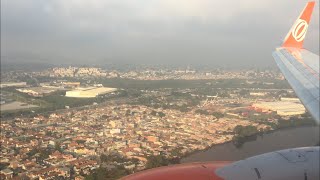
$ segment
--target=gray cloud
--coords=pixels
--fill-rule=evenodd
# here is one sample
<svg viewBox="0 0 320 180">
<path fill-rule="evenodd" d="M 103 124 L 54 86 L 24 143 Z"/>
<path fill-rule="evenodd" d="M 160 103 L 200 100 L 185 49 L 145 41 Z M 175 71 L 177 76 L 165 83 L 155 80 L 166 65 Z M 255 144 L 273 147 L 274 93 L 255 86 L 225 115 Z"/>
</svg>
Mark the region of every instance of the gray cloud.
<svg viewBox="0 0 320 180">
<path fill-rule="evenodd" d="M 244 0 L 240 1 L 196 0 L 185 1 L 181 0 L 141 0 L 137 1 L 127 0 L 67 0 L 28 0 L 1 0 L 1 56 L 22 58 L 29 57 L 26 61 L 38 59 L 42 61 L 59 62 L 79 62 L 83 63 L 102 62 L 117 62 L 163 64 L 195 64 L 229 66 L 246 66 L 246 64 L 268 66 L 274 64 L 271 55 L 272 50 L 279 44 L 292 25 L 307 1 L 275 0 Z M 305 42 L 307 49 L 319 54 L 319 0 L 316 6 Z"/>
</svg>

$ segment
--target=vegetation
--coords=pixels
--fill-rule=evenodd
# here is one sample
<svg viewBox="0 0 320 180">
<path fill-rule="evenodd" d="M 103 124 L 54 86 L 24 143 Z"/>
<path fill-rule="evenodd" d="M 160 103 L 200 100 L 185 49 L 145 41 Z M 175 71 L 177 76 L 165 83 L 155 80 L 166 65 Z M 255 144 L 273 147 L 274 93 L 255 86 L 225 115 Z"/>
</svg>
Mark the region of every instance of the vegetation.
<svg viewBox="0 0 320 180">
<path fill-rule="evenodd" d="M 253 135 L 257 135 L 258 131 L 257 127 L 250 125 L 247 126 L 237 125 L 234 129 L 233 131 L 235 135 L 232 140 L 233 140 L 234 145 L 238 148 L 242 147 L 243 143 L 249 140 L 249 137 L 251 137 L 250 140 L 255 140 L 256 138 L 257 137 Z"/>
<path fill-rule="evenodd" d="M 189 93 L 173 91 L 169 99 L 174 102 L 178 99 L 183 99 L 189 102 L 183 105 L 171 104 L 168 102 L 161 102 L 155 97 L 144 97 L 140 90 L 145 89 L 162 89 L 166 88 L 177 89 L 197 89 L 197 93 L 205 95 L 218 95 L 221 97 L 229 97 L 228 93 L 218 90 L 218 88 L 287 88 L 288 86 L 287 81 L 276 80 L 272 79 L 268 80 L 264 79 L 259 83 L 247 84 L 245 80 L 241 79 L 204 80 L 139 80 L 115 78 L 109 79 L 101 78 L 94 79 L 94 83 L 101 83 L 106 86 L 126 89 L 130 91 L 122 91 L 115 97 L 139 97 L 138 102 L 136 103 L 144 105 L 151 106 L 155 108 L 174 109 L 184 112 L 189 112 L 191 107 L 199 104 L 200 99 L 196 97 L 192 97 Z M 12 87 L 4 88 L 1 91 L 11 93 L 14 100 L 36 105 L 41 106 L 40 108 L 27 109 L 1 112 L 1 119 L 20 116 L 31 116 L 38 113 L 53 111 L 59 109 L 64 109 L 67 105 L 71 108 L 89 105 L 95 102 L 99 103 L 104 101 L 109 98 L 102 97 L 85 99 L 65 97 L 63 90 L 44 97 L 35 98 L 19 92 Z M 28 80 L 29 84 L 35 85 L 39 82 L 48 80 L 44 78 L 35 80 L 33 77 L 22 77 L 22 80 Z M 273 82 L 273 85 L 267 85 L 262 82 Z M 216 118 L 222 118 L 221 114 L 215 114 Z M 248 92 L 244 90 L 240 94 L 246 95 Z M 75 80 L 79 81 L 81 79 L 71 78 L 70 81 Z"/>
<path fill-rule="evenodd" d="M 223 116 L 224 118 L 224 114 L 220 112 L 216 112 L 210 113 L 206 110 L 201 109 L 197 109 L 196 111 L 195 109 L 195 113 L 203 115 L 211 115 L 217 118 L 218 119 L 222 118 Z"/>
<path fill-rule="evenodd" d="M 127 159 L 123 157 L 119 154 L 115 152 L 114 153 L 108 154 L 104 154 L 100 155 L 100 159 L 101 163 L 100 167 L 92 172 L 90 175 L 86 176 L 85 180 L 102 180 L 107 179 L 109 180 L 118 179 L 124 176 L 128 175 L 132 173 L 132 171 L 125 169 L 123 165 L 116 165 L 114 168 L 110 169 L 104 168 L 104 164 L 109 164 L 115 162 L 122 163 L 129 162 L 129 161 L 137 163 L 139 161 L 135 159 Z M 179 159 L 177 158 L 168 158 L 162 155 L 152 155 L 147 157 L 146 169 L 156 168 L 157 167 L 166 166 L 170 164 L 175 164 L 179 163 Z M 179 154 L 179 150 L 177 148 L 176 153 Z"/>
<path fill-rule="evenodd" d="M 24 93 L 18 92 L 15 88 L 9 87 L 11 88 L 6 88 L 2 89 L 2 92 L 8 93 L 12 99 L 30 104 L 40 106 L 37 108 L 27 109 L 23 109 L 8 111 L 1 112 L 1 118 L 4 119 L 13 117 L 24 116 L 32 116 L 40 113 L 41 114 L 46 115 L 48 112 L 66 108 L 67 106 L 71 108 L 76 107 L 80 107 L 88 105 L 92 105 L 94 103 L 101 103 L 107 100 L 118 97 L 122 97 L 126 95 L 126 91 L 121 91 L 115 96 L 99 96 L 95 98 L 78 98 L 66 97 L 64 91 L 58 91 L 51 94 L 47 96 L 41 97 L 33 97 L 28 95 Z"/>
<path fill-rule="evenodd" d="M 152 155 L 147 157 L 146 169 L 149 169 L 159 167 L 166 166 L 172 164 L 179 164 L 180 162 L 179 158 L 167 158 L 166 156 L 162 155 Z M 175 153 L 181 155 L 181 152 L 180 154 L 179 149 L 177 149 Z"/>
<path fill-rule="evenodd" d="M 110 163 L 115 162 L 122 163 L 126 162 L 130 160 L 135 161 L 135 159 L 128 159 L 122 156 L 116 152 L 114 152 L 110 154 L 102 154 L 100 155 L 100 159 L 101 163 Z"/>
<path fill-rule="evenodd" d="M 117 167 L 111 170 L 105 169 L 107 168 L 100 167 L 94 171 L 94 172 L 84 178 L 87 180 L 113 180 L 118 179 L 131 173 L 122 166 L 117 166 Z"/>
<path fill-rule="evenodd" d="M 159 100 L 159 97 L 155 96 L 151 96 L 149 95 L 143 94 L 134 101 L 131 102 L 131 104 L 136 105 L 142 105 L 152 107 L 156 109 L 160 108 L 165 109 L 173 109 L 178 110 L 182 112 L 186 112 L 190 111 L 190 108 L 195 106 L 199 104 L 200 100 L 196 97 L 190 97 L 192 96 L 188 93 L 172 93 L 176 95 L 173 95 L 167 96 L 163 99 Z M 163 117 L 166 115 L 161 113 L 160 112 L 160 115 L 158 112 L 158 115 Z M 131 91 L 130 89 L 129 94 L 131 94 L 130 91 Z"/>
<path fill-rule="evenodd" d="M 222 118 L 223 116 L 224 118 L 224 114 L 219 112 L 213 112 L 212 115 L 216 117 L 218 119 Z"/>
<path fill-rule="evenodd" d="M 166 116 L 166 114 L 161 111 L 159 112 L 152 110 L 150 114 L 150 115 L 155 116 L 159 116 L 161 118 Z"/>
<path fill-rule="evenodd" d="M 7 168 L 10 164 L 10 163 L 1 162 L 0 165 L 0 171 Z"/>
<path fill-rule="evenodd" d="M 256 140 L 257 136 L 261 133 L 271 130 L 270 128 L 263 130 L 259 130 L 255 127 L 250 125 L 248 126 L 243 126 L 239 125 L 235 127 L 233 131 L 235 135 L 232 140 L 234 145 L 238 148 L 241 148 L 244 143 L 248 141 Z M 312 126 L 316 125 L 315 121 L 307 114 L 303 114 L 301 118 L 296 117 L 292 117 L 288 120 L 282 119 L 281 117 L 277 117 L 279 118 L 277 123 L 268 122 L 268 121 L 261 120 L 261 123 L 268 125 L 270 125 L 272 129 L 280 129 L 292 127 L 307 126 Z"/>
<path fill-rule="evenodd" d="M 48 158 L 50 154 L 51 154 L 56 150 L 54 149 L 45 148 L 45 149 L 40 148 L 37 148 L 33 149 L 26 154 L 30 157 L 31 157 L 37 154 L 39 155 L 37 155 L 39 159 L 39 160 L 43 160 Z"/>
<path fill-rule="evenodd" d="M 197 109 L 196 111 L 195 109 L 195 113 L 203 115 L 209 115 L 209 112 L 206 110 L 201 109 Z"/>
<path fill-rule="evenodd" d="M 148 160 L 146 164 L 146 169 L 156 168 L 157 167 L 166 166 L 170 164 L 170 161 L 164 156 L 161 155 L 153 156 L 154 155 L 150 156 L 146 159 Z"/>
<path fill-rule="evenodd" d="M 315 121 L 311 117 L 299 118 L 295 117 L 291 117 L 289 120 L 279 119 L 276 128 L 277 129 L 292 127 L 305 126 L 312 126 L 316 125 Z"/>
<path fill-rule="evenodd" d="M 109 79 L 101 78 L 96 80 L 97 82 L 109 87 L 121 88 L 128 89 L 151 89 L 170 88 L 177 89 L 182 88 L 186 89 L 187 88 L 202 88 L 206 87 L 223 88 L 262 88 L 271 89 L 280 88 L 284 89 L 286 88 L 290 88 L 289 84 L 284 80 L 266 79 L 262 79 L 262 80 L 252 84 L 247 84 L 245 79 L 232 79 L 210 80 L 183 80 L 179 79 L 163 80 L 139 80 L 129 79 L 113 78 Z M 270 85 L 266 84 L 266 82 L 271 82 L 274 84 Z"/>
<path fill-rule="evenodd" d="M 238 125 L 234 128 L 233 132 L 236 133 L 234 134 L 240 137 L 245 137 L 250 136 L 254 134 L 258 133 L 258 129 L 254 126 L 250 125 L 246 126 Z"/>
<path fill-rule="evenodd" d="M 114 162 L 121 163 L 130 162 L 137 162 L 137 160 L 135 159 L 128 159 L 122 156 L 116 152 L 113 152 L 109 154 L 101 154 L 100 157 L 100 167 L 92 172 L 90 175 L 86 176 L 85 180 L 106 180 L 104 179 L 111 180 L 118 179 L 131 173 L 133 173 L 129 170 L 125 169 L 126 168 L 122 165 L 115 165 L 113 168 L 109 169 L 104 166 L 107 164 L 114 164 Z"/>
</svg>

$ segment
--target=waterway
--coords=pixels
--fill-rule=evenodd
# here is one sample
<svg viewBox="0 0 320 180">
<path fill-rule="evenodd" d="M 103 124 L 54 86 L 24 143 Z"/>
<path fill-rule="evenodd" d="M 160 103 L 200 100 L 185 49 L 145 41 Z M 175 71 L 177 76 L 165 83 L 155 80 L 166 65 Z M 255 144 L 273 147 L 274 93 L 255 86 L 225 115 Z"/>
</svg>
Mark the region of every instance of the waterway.
<svg viewBox="0 0 320 180">
<path fill-rule="evenodd" d="M 244 143 L 241 148 L 236 148 L 232 142 L 216 145 L 206 150 L 193 153 L 181 159 L 181 163 L 185 163 L 207 161 L 235 161 L 243 159 L 248 157 L 257 155 L 273 151 L 290 148 L 312 146 L 319 144 L 319 127 L 309 126 L 305 127 L 300 127 L 284 129 L 275 131 L 265 134 L 262 136 L 258 136 L 256 140 L 250 141 Z"/>
</svg>

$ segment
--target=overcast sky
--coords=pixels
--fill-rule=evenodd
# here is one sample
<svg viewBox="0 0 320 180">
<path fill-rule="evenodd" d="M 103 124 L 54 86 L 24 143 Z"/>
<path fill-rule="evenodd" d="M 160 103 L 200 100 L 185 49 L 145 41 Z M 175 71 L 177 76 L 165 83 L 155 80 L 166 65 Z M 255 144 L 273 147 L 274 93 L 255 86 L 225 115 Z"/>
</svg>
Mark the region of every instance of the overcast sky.
<svg viewBox="0 0 320 180">
<path fill-rule="evenodd" d="M 174 64 L 189 64 L 214 65 L 227 67 L 232 66 L 266 66 L 275 65 L 271 53 L 274 48 L 280 44 L 305 5 L 306 0 L 189 0 L 1 0 L 1 56 L 7 60 L 39 61 L 53 63 L 89 63 L 96 62 L 115 63 L 119 62 L 123 63 Z M 319 0 L 317 0 L 315 9 L 305 42 L 305 48 L 319 55 Z"/>
</svg>

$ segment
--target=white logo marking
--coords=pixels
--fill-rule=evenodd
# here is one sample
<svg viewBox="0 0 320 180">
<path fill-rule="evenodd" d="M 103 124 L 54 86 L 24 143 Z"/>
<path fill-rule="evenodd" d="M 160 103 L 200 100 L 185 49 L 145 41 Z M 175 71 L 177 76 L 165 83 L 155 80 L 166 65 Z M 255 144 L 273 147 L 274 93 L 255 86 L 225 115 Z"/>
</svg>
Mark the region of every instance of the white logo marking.
<svg viewBox="0 0 320 180">
<path fill-rule="evenodd" d="M 308 23 L 304 20 L 300 19 L 298 19 L 292 31 L 292 35 L 297 42 L 303 41 L 305 37 L 308 27 Z"/>
</svg>

